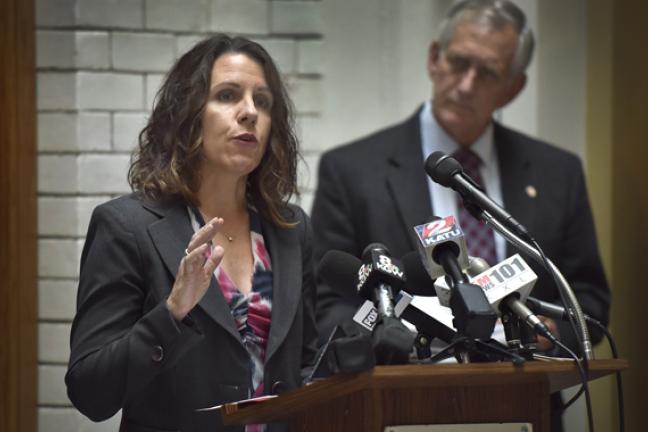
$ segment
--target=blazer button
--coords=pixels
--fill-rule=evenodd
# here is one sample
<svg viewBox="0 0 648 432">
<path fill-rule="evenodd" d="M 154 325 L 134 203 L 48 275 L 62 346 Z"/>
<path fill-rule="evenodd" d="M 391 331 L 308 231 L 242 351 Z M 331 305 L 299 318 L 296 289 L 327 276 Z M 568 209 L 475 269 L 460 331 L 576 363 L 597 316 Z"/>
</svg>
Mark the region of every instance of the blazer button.
<svg viewBox="0 0 648 432">
<path fill-rule="evenodd" d="M 282 381 L 277 381 L 272 384 L 271 391 L 272 395 L 278 395 L 285 392 L 287 388 L 286 384 Z"/>
<path fill-rule="evenodd" d="M 151 355 L 151 357 L 152 361 L 158 363 L 162 361 L 164 357 L 164 351 L 162 347 L 163 346 L 157 345 L 153 347 L 152 357 Z"/>
</svg>

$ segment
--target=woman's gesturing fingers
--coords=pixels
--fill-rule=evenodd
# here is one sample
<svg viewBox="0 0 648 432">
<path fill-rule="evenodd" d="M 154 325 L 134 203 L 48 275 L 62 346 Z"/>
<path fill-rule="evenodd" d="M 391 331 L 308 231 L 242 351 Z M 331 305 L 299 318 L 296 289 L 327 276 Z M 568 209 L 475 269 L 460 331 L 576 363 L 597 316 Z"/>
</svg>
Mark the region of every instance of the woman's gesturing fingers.
<svg viewBox="0 0 648 432">
<path fill-rule="evenodd" d="M 195 233 L 185 251 L 185 255 L 181 261 L 175 281 L 167 301 L 167 307 L 176 320 L 181 321 L 196 304 L 200 301 L 207 291 L 213 272 L 220 263 L 224 254 L 224 249 L 220 246 L 212 246 L 212 240 L 222 223 L 222 219 L 216 218 Z"/>
<path fill-rule="evenodd" d="M 185 251 L 186 255 L 191 253 L 197 248 L 203 244 L 207 243 L 211 243 L 214 237 L 221 227 L 223 223 L 223 219 L 216 217 L 211 220 L 207 223 L 204 226 L 194 233 Z"/>
</svg>

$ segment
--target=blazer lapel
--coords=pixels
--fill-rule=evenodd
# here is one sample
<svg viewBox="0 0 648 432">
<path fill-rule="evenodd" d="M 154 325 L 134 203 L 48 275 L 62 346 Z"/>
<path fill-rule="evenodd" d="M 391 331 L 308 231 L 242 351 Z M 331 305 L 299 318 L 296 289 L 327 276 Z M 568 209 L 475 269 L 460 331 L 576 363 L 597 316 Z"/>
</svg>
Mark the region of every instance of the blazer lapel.
<svg viewBox="0 0 648 432">
<path fill-rule="evenodd" d="M 535 189 L 532 171 L 532 161 L 530 156 L 523 151 L 516 144 L 513 136 L 501 125 L 495 122 L 494 140 L 498 155 L 503 202 L 504 206 L 511 215 L 526 227 L 531 233 L 535 222 L 536 204 L 533 194 Z M 512 252 L 511 245 L 507 243 L 508 254 Z"/>
<path fill-rule="evenodd" d="M 279 228 L 268 222 L 262 221 L 264 240 L 271 258 L 273 278 L 273 287 L 272 318 L 265 359 L 266 364 L 286 337 L 293 321 L 298 307 L 302 282 L 302 264 L 301 247 L 298 234 L 298 228 Z"/>
<path fill-rule="evenodd" d="M 421 224 L 430 219 L 432 210 L 427 182 L 421 145 L 419 115 L 420 109 L 402 127 L 403 131 L 402 138 L 394 140 L 396 144 L 391 155 L 389 156 L 390 168 L 387 174 L 387 188 L 393 199 L 398 212 L 403 229 L 412 250 L 416 248 L 416 240 L 413 227 Z"/>
<path fill-rule="evenodd" d="M 161 219 L 151 224 L 148 228 L 149 233 L 156 248 L 169 272 L 175 277 L 185 250 L 193 233 L 186 207 L 182 205 L 157 206 L 145 204 L 148 209 L 159 215 Z M 214 277 L 212 277 L 208 290 L 198 304 L 210 317 L 229 332 L 234 338 L 240 342 L 240 336 L 230 310 Z M 162 298 L 166 298 L 171 291 L 165 288 L 159 292 Z"/>
</svg>

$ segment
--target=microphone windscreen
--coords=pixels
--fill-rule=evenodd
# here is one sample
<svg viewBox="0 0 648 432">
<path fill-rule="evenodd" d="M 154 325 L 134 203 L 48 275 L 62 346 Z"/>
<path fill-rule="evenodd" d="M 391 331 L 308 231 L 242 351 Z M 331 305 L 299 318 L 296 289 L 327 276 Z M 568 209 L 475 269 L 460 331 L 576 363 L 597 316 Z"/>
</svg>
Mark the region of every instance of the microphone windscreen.
<svg viewBox="0 0 648 432">
<path fill-rule="evenodd" d="M 381 243 L 379 243 L 375 242 L 370 244 L 365 247 L 362 253 L 362 259 L 364 260 L 369 258 L 369 254 L 373 251 L 375 251 L 388 255 L 390 255 L 389 251 L 387 247 Z"/>
<path fill-rule="evenodd" d="M 362 263 L 358 258 L 346 252 L 335 250 L 329 250 L 323 256 L 316 269 L 318 277 L 322 279 L 329 287 L 339 294 L 346 297 L 354 299 L 357 298 L 357 277 L 358 271 Z"/>
<path fill-rule="evenodd" d="M 460 163 L 455 159 L 439 151 L 431 153 L 426 160 L 425 165 L 425 170 L 432 180 L 441 185 L 447 187 L 451 187 L 451 179 L 455 174 L 463 172 L 463 169 Z"/>
<path fill-rule="evenodd" d="M 406 281 L 402 289 L 412 295 L 427 296 L 436 296 L 434 285 L 435 280 L 430 277 L 421 260 L 419 252 L 413 251 L 403 256 L 402 261 Z"/>
</svg>

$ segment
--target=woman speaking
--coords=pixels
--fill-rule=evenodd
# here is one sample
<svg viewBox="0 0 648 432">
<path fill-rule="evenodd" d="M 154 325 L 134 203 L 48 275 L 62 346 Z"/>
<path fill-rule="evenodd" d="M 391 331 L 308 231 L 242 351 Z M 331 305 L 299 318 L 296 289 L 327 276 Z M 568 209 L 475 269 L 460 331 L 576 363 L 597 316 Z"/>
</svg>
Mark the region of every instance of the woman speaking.
<svg viewBox="0 0 648 432">
<path fill-rule="evenodd" d="M 92 215 L 81 260 L 77 310 L 71 332 L 71 354 L 66 380 L 69 398 L 80 411 L 96 422 L 109 418 L 122 408 L 121 431 L 224 431 L 220 417 L 195 410 L 259 395 L 276 393 L 297 388 L 315 355 L 314 290 L 309 219 L 300 208 L 287 203 L 296 191 L 297 142 L 293 128 L 291 106 L 276 66 L 264 48 L 248 39 L 217 34 L 197 44 L 174 64 L 158 93 L 154 109 L 141 135 L 128 174 L 133 193 L 98 206 Z M 247 430 L 262 430 L 264 425 L 253 425 Z"/>
</svg>

